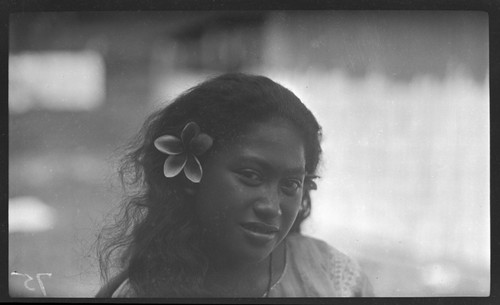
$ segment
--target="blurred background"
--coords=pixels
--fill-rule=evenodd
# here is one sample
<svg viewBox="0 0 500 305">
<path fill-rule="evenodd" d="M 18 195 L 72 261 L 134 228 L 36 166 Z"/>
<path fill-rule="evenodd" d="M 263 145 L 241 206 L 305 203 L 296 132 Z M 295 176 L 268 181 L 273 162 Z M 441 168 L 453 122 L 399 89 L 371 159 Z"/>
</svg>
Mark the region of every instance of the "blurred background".
<svg viewBox="0 0 500 305">
<path fill-rule="evenodd" d="M 312 217 L 305 223 L 304 234 L 323 239 L 358 260 L 371 280 L 377 296 L 488 296 L 490 288 L 489 105 L 488 14 L 479 12 L 443 11 L 172 11 L 168 12 L 86 12 L 18 13 L 10 15 L 9 95 L 9 279 L 11 296 L 90 297 L 96 293 L 100 284 L 93 243 L 106 216 L 118 203 L 121 191 L 114 173 L 119 148 L 136 133 L 148 114 L 184 90 L 211 76 L 230 71 L 264 74 L 292 90 L 316 115 L 324 131 L 324 154 L 317 191 L 313 195 Z"/>
</svg>

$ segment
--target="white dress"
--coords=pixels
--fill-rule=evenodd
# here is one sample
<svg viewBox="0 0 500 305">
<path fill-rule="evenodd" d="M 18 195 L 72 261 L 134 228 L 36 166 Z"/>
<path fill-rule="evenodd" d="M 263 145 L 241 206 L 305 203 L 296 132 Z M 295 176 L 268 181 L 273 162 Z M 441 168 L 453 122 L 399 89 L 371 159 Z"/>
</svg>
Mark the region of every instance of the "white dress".
<svg viewBox="0 0 500 305">
<path fill-rule="evenodd" d="M 278 280 L 273 284 L 267 296 L 270 297 L 358 297 L 373 296 L 372 287 L 368 279 L 356 262 L 333 247 L 324 242 L 317 239 L 305 236 L 300 234 L 292 233 L 287 238 L 287 253 L 286 264 L 282 274 Z M 112 295 L 112 297 L 134 297 L 134 293 L 131 288 L 127 278 Z"/>
</svg>

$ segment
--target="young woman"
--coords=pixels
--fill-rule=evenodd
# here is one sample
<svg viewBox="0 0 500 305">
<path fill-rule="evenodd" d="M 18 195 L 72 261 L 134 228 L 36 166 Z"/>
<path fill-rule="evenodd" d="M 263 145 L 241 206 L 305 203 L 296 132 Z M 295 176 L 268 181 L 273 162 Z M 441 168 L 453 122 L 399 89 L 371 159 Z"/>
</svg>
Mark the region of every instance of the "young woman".
<svg viewBox="0 0 500 305">
<path fill-rule="evenodd" d="M 126 188 L 135 190 L 124 201 L 122 218 L 100 235 L 100 262 L 102 276 L 107 283 L 96 297 L 325 297 L 371 295 L 371 286 L 357 264 L 339 251 L 323 242 L 300 234 L 301 223 L 309 216 L 311 208 L 310 191 L 316 188 L 314 181 L 321 152 L 321 129 L 314 116 L 291 91 L 265 77 L 240 74 L 226 74 L 207 81 L 187 91 L 167 106 L 149 117 L 121 167 L 122 180 Z M 120 272 L 108 281 L 108 274 L 115 260 L 119 261 Z"/>
</svg>

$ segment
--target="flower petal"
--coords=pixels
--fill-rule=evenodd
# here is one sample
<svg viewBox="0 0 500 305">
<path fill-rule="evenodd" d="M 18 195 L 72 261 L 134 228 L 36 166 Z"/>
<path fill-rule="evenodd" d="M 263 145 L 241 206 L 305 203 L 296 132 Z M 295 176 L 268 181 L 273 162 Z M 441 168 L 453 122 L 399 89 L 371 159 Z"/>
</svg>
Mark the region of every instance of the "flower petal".
<svg viewBox="0 0 500 305">
<path fill-rule="evenodd" d="M 165 177 L 170 178 L 175 176 L 178 175 L 185 166 L 187 161 L 187 155 L 183 153 L 184 154 L 176 155 L 172 155 L 168 157 L 167 158 L 164 164 L 164 173 Z"/>
<path fill-rule="evenodd" d="M 184 172 L 187 178 L 193 182 L 198 184 L 201 180 L 203 172 L 202 169 L 201 165 L 198 159 L 194 155 L 190 154 L 189 154 L 187 158 L 187 160 L 186 164 L 184 168 Z"/>
<path fill-rule="evenodd" d="M 174 136 L 170 135 L 165 135 L 158 138 L 154 141 L 154 146 L 160 151 L 166 154 L 173 155 L 177 155 L 183 152 L 183 147 L 182 143 L 180 139 Z"/>
<path fill-rule="evenodd" d="M 199 135 L 193 138 L 189 144 L 190 152 L 194 153 L 196 155 L 201 155 L 207 151 L 212 145 L 213 143 L 213 138 L 208 135 L 204 133 L 200 133 Z"/>
<path fill-rule="evenodd" d="M 191 139 L 195 137 L 199 134 L 200 130 L 200 128 L 197 123 L 193 122 L 188 122 L 182 131 L 181 136 L 182 141 L 186 146 L 189 142 L 190 144 Z"/>
</svg>

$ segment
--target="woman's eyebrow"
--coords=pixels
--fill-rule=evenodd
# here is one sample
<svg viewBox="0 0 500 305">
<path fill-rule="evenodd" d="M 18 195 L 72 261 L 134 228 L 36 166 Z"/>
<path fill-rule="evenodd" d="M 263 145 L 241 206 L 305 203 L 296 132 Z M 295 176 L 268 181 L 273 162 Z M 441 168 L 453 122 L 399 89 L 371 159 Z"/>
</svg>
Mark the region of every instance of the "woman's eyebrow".
<svg viewBox="0 0 500 305">
<path fill-rule="evenodd" d="M 305 177 L 306 173 L 306 172 L 304 168 L 302 167 L 298 167 L 296 168 L 288 169 L 284 171 L 287 174 L 294 175 L 298 175 L 302 176 L 303 174 Z"/>
<path fill-rule="evenodd" d="M 246 155 L 239 157 L 240 161 L 249 162 L 254 162 L 256 163 L 264 169 L 267 170 L 271 170 L 275 168 L 272 164 L 265 159 L 257 156 Z M 296 167 L 292 168 L 288 168 L 282 171 L 288 175 L 306 175 L 306 172 L 304 167 Z"/>
</svg>

